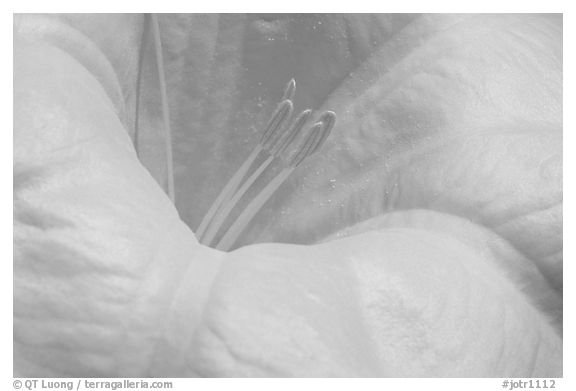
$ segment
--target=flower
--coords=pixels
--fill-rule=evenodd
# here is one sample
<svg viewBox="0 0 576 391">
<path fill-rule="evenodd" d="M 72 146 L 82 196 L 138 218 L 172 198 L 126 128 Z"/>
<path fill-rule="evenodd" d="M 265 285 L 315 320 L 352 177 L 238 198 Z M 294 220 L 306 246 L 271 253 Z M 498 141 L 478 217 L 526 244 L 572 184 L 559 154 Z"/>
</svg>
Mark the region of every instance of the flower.
<svg viewBox="0 0 576 391">
<path fill-rule="evenodd" d="M 182 220 L 195 230 L 217 194 L 254 148 L 287 80 L 297 79 L 296 112 L 309 107 L 337 112 L 338 122 L 323 148 L 297 168 L 257 215 L 237 243 L 238 251 L 223 253 L 198 244 L 140 163 L 162 184 L 165 180 L 158 81 L 151 50 L 144 50 L 138 162 L 125 134 L 132 133 L 143 18 L 131 15 L 104 16 L 16 17 L 15 116 L 15 355 L 21 375 L 66 374 L 132 374 L 230 376 L 555 376 L 561 372 L 562 264 L 562 90 L 561 17 L 554 15 L 438 15 L 163 15 L 159 16 L 174 141 L 176 206 Z M 282 166 L 275 167 L 246 195 L 254 197 Z"/>
</svg>

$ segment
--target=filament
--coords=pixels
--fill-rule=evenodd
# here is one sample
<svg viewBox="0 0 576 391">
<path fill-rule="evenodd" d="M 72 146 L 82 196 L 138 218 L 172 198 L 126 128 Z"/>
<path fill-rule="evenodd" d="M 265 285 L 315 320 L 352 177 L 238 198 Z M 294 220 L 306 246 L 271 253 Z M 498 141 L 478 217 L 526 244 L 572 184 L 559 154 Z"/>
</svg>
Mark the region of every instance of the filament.
<svg viewBox="0 0 576 391">
<path fill-rule="evenodd" d="M 293 171 L 296 167 L 289 166 L 282 171 L 257 195 L 240 215 L 227 232 L 217 244 L 216 249 L 228 251 L 236 241 L 239 235 L 243 232 L 244 228 L 248 225 L 261 208 L 283 183 Z"/>
<path fill-rule="evenodd" d="M 172 134 L 170 124 L 170 116 L 168 104 L 167 91 L 165 78 L 163 54 L 158 19 L 156 14 L 151 14 L 151 21 L 155 47 L 157 67 L 159 79 L 161 97 L 162 115 L 165 134 L 166 161 L 168 188 L 168 194 L 170 199 L 174 204 L 175 200 L 174 177 L 173 170 Z"/>
<path fill-rule="evenodd" d="M 271 155 L 258 167 L 234 194 L 218 212 L 210 225 L 210 227 L 202 239 L 202 244 L 210 245 L 216 235 L 224 222 L 234 207 L 248 190 L 261 175 L 270 164 L 275 157 Z"/>
<path fill-rule="evenodd" d="M 145 54 L 149 33 L 148 35 L 149 14 L 144 14 L 144 18 L 142 28 L 142 33 L 139 51 L 138 68 L 136 78 L 135 106 L 134 109 L 135 113 L 134 122 L 134 144 L 137 157 L 140 158 L 139 144 L 140 134 L 140 108 L 141 98 L 142 78 Z"/>
<path fill-rule="evenodd" d="M 203 239 L 205 232 L 216 213 L 223 203 L 229 199 L 236 190 L 245 176 L 251 166 L 262 150 L 262 147 L 259 143 L 256 147 L 230 180 L 225 186 L 211 206 L 201 222 L 196 232 L 196 236 L 201 243 L 204 243 Z"/>
</svg>

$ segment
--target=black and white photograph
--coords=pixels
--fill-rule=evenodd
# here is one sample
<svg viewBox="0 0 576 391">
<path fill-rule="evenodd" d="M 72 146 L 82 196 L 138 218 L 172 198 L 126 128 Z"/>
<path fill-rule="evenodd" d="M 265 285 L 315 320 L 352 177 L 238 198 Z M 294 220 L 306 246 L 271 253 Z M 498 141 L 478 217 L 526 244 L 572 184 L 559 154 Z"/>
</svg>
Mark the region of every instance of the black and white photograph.
<svg viewBox="0 0 576 391">
<path fill-rule="evenodd" d="M 167 378 L 499 378 L 490 389 L 555 388 L 566 374 L 563 358 L 563 13 L 336 13 L 327 8 L 325 13 L 13 13 L 13 367 L 14 389 L 67 389 L 110 388 L 97 379 L 140 379 L 167 389 Z"/>
</svg>

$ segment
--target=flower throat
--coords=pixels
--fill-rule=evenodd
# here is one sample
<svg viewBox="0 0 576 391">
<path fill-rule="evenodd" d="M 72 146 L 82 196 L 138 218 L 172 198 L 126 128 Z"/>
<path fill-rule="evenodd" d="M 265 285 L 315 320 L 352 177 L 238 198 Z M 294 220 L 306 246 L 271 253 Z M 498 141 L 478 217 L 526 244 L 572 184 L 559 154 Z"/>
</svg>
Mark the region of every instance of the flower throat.
<svg viewBox="0 0 576 391">
<path fill-rule="evenodd" d="M 336 122 L 336 114 L 331 111 L 325 111 L 314 125 L 306 126 L 312 115 L 312 110 L 308 109 L 301 112 L 294 120 L 290 122 L 293 112 L 293 101 L 296 90 L 295 80 L 291 79 L 287 85 L 281 100 L 267 124 L 258 144 L 221 191 L 205 215 L 196 231 L 196 235 L 200 243 L 225 251 L 229 251 L 247 226 L 264 205 L 299 165 L 306 159 L 318 151 L 327 139 Z M 225 222 L 235 207 L 274 161 L 281 161 L 284 167 L 261 191 L 250 200 L 247 205 L 235 220 L 225 230 Z M 303 139 L 298 145 L 294 153 L 290 153 L 297 140 L 305 127 Z M 221 238 L 215 241 L 219 233 Z"/>
</svg>

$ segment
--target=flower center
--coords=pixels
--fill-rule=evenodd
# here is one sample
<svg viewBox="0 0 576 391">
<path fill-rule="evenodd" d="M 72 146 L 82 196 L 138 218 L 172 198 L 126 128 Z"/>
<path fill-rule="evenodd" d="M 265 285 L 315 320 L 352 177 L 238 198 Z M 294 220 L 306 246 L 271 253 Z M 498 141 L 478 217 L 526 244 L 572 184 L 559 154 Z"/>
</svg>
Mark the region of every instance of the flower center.
<svg viewBox="0 0 576 391">
<path fill-rule="evenodd" d="M 258 144 L 233 176 L 224 187 L 209 209 L 195 232 L 200 243 L 225 251 L 230 250 L 240 235 L 258 212 L 297 167 L 307 158 L 318 151 L 327 139 L 336 122 L 336 116 L 334 112 L 328 111 L 324 112 L 316 123 L 307 129 L 304 138 L 299 144 L 294 153 L 289 153 L 312 114 L 312 110 L 308 109 L 302 112 L 289 124 L 293 109 L 293 100 L 296 88 L 295 80 L 293 78 L 287 85 L 280 103 L 271 118 Z M 275 160 L 280 160 L 285 166 L 258 194 L 254 196 L 236 219 L 225 229 L 226 220 L 239 202 Z M 220 240 L 214 243 L 218 234 L 222 234 Z"/>
</svg>

